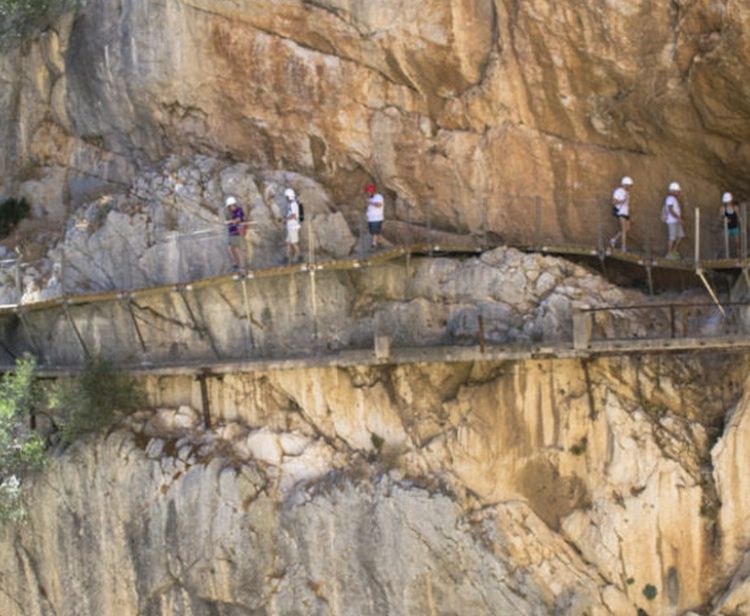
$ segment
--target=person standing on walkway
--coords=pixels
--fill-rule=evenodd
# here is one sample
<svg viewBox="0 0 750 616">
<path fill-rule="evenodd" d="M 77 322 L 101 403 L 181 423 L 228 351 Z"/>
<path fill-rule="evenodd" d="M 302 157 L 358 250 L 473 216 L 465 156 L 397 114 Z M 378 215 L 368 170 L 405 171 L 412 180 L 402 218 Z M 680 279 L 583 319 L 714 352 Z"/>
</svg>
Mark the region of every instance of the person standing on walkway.
<svg viewBox="0 0 750 616">
<path fill-rule="evenodd" d="M 237 271 L 245 268 L 243 251 L 244 235 L 247 223 L 244 212 L 241 206 L 239 206 L 235 197 L 231 196 L 226 198 L 225 205 L 226 213 L 224 222 L 228 230 L 228 247 L 232 271 Z"/>
<path fill-rule="evenodd" d="M 662 211 L 662 221 L 668 225 L 668 249 L 666 257 L 670 259 L 679 259 L 680 255 L 677 249 L 681 240 L 685 237 L 681 207 L 679 200 L 681 189 L 680 184 L 674 181 L 669 184 L 668 191 L 668 195 L 665 200 Z"/>
<path fill-rule="evenodd" d="M 287 188 L 284 193 L 287 201 L 284 216 L 286 223 L 286 254 L 288 263 L 292 263 L 300 258 L 299 240 L 300 220 L 300 212 L 295 191 L 291 188 Z"/>
<path fill-rule="evenodd" d="M 619 223 L 620 229 L 610 240 L 610 246 L 614 249 L 616 246 L 617 239 L 621 238 L 621 251 L 627 252 L 627 236 L 630 226 L 630 216 L 629 211 L 630 189 L 633 184 L 632 178 L 628 176 L 624 176 L 619 185 L 615 190 L 612 197 L 613 213 Z"/>
<path fill-rule="evenodd" d="M 368 231 L 371 237 L 371 248 L 375 249 L 382 245 L 382 227 L 384 219 L 384 199 L 382 195 L 378 193 L 374 184 L 368 184 L 365 188 L 365 192 L 368 196 L 367 201 L 367 209 L 366 214 L 368 225 Z"/>
<path fill-rule="evenodd" d="M 724 227 L 724 231 L 727 239 L 726 241 L 727 251 L 726 258 L 730 258 L 729 249 L 729 242 L 728 238 L 734 238 L 735 250 L 736 257 L 740 256 L 740 228 L 738 212 L 734 204 L 732 193 L 725 192 L 722 197 L 722 205 L 720 209 L 720 213 Z"/>
</svg>

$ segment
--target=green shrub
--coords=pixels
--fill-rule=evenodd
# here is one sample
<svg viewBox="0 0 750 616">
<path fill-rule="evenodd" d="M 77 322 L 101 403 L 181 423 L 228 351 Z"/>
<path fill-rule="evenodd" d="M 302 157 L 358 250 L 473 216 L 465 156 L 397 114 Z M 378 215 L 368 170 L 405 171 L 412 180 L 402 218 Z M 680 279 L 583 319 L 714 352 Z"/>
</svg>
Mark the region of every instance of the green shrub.
<svg viewBox="0 0 750 616">
<path fill-rule="evenodd" d="M 643 595 L 649 600 L 653 600 L 657 595 L 657 590 L 655 586 L 651 584 L 647 584 L 642 591 Z"/>
<path fill-rule="evenodd" d="M 37 468 L 43 464 L 45 457 L 45 443 L 38 433 L 30 428 L 29 417 L 39 402 L 39 392 L 35 375 L 36 363 L 30 356 L 16 361 L 16 368 L 14 372 L 4 374 L 0 380 L 0 520 L 14 519 L 22 515 L 21 497 L 22 477 L 24 472 Z"/>
<path fill-rule="evenodd" d="M 63 440 L 69 443 L 88 433 L 99 433 L 110 429 L 124 416 L 137 410 L 145 405 L 146 398 L 145 393 L 134 378 L 128 374 L 117 371 L 108 361 L 98 358 L 93 358 L 88 360 L 81 376 L 64 383 L 59 383 L 53 390 L 52 403 L 62 414 L 62 426 L 61 431 Z"/>
<path fill-rule="evenodd" d="M 26 218 L 30 212 L 30 207 L 24 198 L 18 199 L 11 198 L 6 200 L 0 204 L 0 238 L 6 237 L 22 219 Z"/>
</svg>

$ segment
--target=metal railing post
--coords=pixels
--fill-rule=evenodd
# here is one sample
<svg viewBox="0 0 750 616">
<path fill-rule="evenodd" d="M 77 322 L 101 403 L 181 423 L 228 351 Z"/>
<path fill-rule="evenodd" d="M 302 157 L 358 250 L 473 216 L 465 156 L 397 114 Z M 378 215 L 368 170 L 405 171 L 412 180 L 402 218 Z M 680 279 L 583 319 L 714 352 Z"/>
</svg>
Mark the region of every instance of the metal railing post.
<svg viewBox="0 0 750 616">
<path fill-rule="evenodd" d="M 427 210 L 427 216 L 428 242 L 429 250 L 429 256 L 432 257 L 433 255 L 433 249 L 432 226 L 432 201 L 426 202 Z"/>
<path fill-rule="evenodd" d="M 20 267 L 20 257 L 17 257 L 14 266 L 14 278 L 17 297 L 16 303 L 22 306 L 23 302 L 23 288 Z"/>
<path fill-rule="evenodd" d="M 695 209 L 695 220 L 694 224 L 695 228 L 694 247 L 694 263 L 697 270 L 700 266 L 700 210 L 697 206 Z"/>
<path fill-rule="evenodd" d="M 670 322 L 670 337 L 675 339 L 676 335 L 676 321 L 675 308 L 674 304 L 669 304 Z"/>
<path fill-rule="evenodd" d="M 724 246 L 725 258 L 730 259 L 729 237 L 728 234 L 728 220 L 726 215 L 723 215 L 723 230 Z"/>
<path fill-rule="evenodd" d="M 483 201 L 482 216 L 482 247 L 486 250 L 488 243 L 488 216 L 487 201 L 486 197 Z"/>
<path fill-rule="evenodd" d="M 747 203 L 743 202 L 741 205 L 741 260 L 747 260 Z"/>
<path fill-rule="evenodd" d="M 604 253 L 604 241 L 602 207 L 597 199 L 595 202 L 596 215 L 597 235 L 596 233 L 597 241 L 597 251 L 600 255 Z"/>
</svg>

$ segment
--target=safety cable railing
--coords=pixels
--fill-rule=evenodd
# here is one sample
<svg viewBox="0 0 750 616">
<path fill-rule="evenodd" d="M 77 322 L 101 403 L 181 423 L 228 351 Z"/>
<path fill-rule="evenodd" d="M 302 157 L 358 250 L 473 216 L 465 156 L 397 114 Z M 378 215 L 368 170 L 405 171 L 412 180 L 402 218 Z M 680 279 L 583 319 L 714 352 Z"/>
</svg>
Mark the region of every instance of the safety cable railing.
<svg viewBox="0 0 750 616">
<path fill-rule="evenodd" d="M 750 305 L 746 303 L 728 302 L 721 305 L 703 302 L 678 303 L 674 302 L 584 309 L 576 312 L 573 317 L 574 341 L 577 348 L 587 348 L 598 343 L 608 343 L 638 340 L 643 341 L 653 340 L 660 341 L 696 339 L 747 339 L 750 335 Z"/>
<path fill-rule="evenodd" d="M 230 272 L 226 225 L 218 223 L 186 232 L 133 228 L 120 229 L 112 246 L 86 227 L 69 230 L 65 239 L 46 258 L 37 260 L 7 259 L 0 262 L 0 305 L 18 304 L 94 291 L 125 291 L 162 284 L 181 284 Z M 500 245 L 560 252 L 570 251 L 586 254 L 623 256 L 620 242 L 613 248 L 609 243 L 619 226 L 606 199 L 571 198 L 565 221 L 555 215 L 556 208 L 537 196 L 502 194 L 467 211 L 435 208 L 430 202 L 417 209 L 407 201 L 396 201 L 386 217 L 384 233 L 396 246 L 427 245 L 430 252 L 432 246 L 454 243 L 488 248 Z M 717 259 L 730 259 L 747 264 L 747 209 L 744 204 L 740 208 L 740 234 L 730 237 L 717 208 L 693 209 L 686 224 L 686 238 L 680 247 L 682 264 L 697 269 Z M 311 264 L 346 258 L 364 258 L 371 254 L 366 220 L 360 217 L 352 226 L 354 233 L 340 226 L 326 227 L 326 214 L 309 213 L 300 233 L 302 260 Z M 285 226 L 267 223 L 263 226 L 252 223 L 243 249 L 247 252 L 246 270 L 257 271 L 283 265 Z M 634 210 L 627 240 L 627 251 L 647 264 L 666 254 L 666 229 L 652 211 L 647 217 Z"/>
</svg>

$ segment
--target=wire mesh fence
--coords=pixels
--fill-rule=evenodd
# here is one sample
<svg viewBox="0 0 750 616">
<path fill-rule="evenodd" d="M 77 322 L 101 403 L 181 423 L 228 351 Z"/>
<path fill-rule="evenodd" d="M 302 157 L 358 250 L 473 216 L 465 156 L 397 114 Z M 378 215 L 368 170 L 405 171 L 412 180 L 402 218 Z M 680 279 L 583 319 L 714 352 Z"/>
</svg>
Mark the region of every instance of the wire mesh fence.
<svg viewBox="0 0 750 616">
<path fill-rule="evenodd" d="M 590 341 L 595 342 L 600 341 L 653 340 L 745 336 L 750 334 L 750 306 L 745 303 L 726 303 L 719 307 L 715 304 L 705 303 L 672 303 L 668 304 L 654 304 L 595 309 L 583 311 L 585 317 L 590 319 Z"/>
<path fill-rule="evenodd" d="M 331 217 L 310 213 L 300 229 L 299 255 L 289 254 L 284 224 L 251 225 L 239 242 L 239 270 L 256 272 L 288 264 L 290 260 L 316 265 L 342 259 L 366 259 L 389 247 L 424 247 L 431 254 L 445 246 L 481 249 L 502 245 L 551 250 L 565 246 L 602 255 L 623 249 L 650 258 L 667 254 L 667 228 L 658 217 L 641 215 L 637 210 L 632 212 L 625 245 L 622 237 L 615 238 L 622 222 L 613 216 L 609 199 L 560 195 L 566 207 L 532 195 L 499 194 L 464 213 L 460 210 L 438 209 L 429 202 L 418 207 L 403 200 L 395 204 L 383 228 L 384 248 L 376 248 L 365 217 L 333 226 Z M 149 286 L 182 284 L 234 272 L 226 225 L 217 223 L 187 232 L 168 231 L 130 234 L 125 229 L 111 246 L 99 245 L 86 233 L 74 234 L 50 252 L 49 258 L 32 261 L 9 259 L 0 262 L 0 305 L 30 303 L 55 297 L 105 291 L 128 291 Z M 739 209 L 740 228 L 730 233 L 718 208 L 685 208 L 684 238 L 679 247 L 682 260 L 699 266 L 702 261 L 722 258 L 747 259 L 747 207 L 743 204 Z"/>
</svg>

